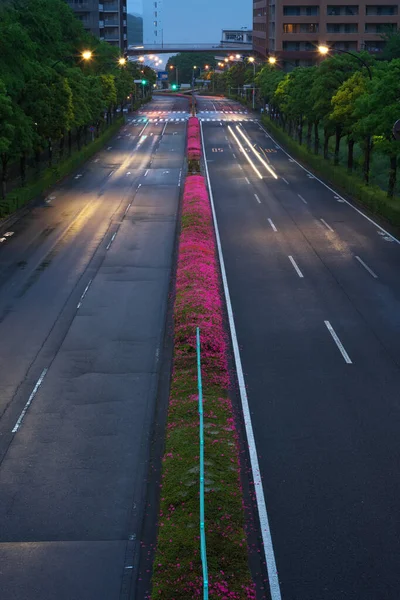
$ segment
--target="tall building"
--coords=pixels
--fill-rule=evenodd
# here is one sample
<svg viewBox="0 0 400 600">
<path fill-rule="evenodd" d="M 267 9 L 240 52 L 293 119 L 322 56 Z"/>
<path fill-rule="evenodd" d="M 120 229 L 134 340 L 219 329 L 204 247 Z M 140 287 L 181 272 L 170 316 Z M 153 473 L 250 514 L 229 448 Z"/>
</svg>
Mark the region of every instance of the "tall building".
<svg viewBox="0 0 400 600">
<path fill-rule="evenodd" d="M 66 0 L 82 23 L 85 29 L 101 39 L 106 41 L 112 45 L 117 46 L 124 52 L 127 48 L 127 11 L 126 0 L 104 0 L 100 3 L 99 0 Z"/>
<path fill-rule="evenodd" d="M 162 44 L 164 40 L 163 37 L 163 8 L 164 0 L 143 0 L 143 44 Z"/>
<path fill-rule="evenodd" d="M 385 43 L 381 35 L 387 31 L 394 31 L 400 27 L 399 2 L 391 0 L 353 0 L 353 5 L 345 5 L 338 0 L 253 0 L 253 46 L 256 53 L 263 57 L 275 55 L 285 67 L 285 62 L 301 66 L 313 65 L 319 60 L 315 48 L 321 43 L 335 50 L 359 51 L 364 50 L 377 54 L 382 51 Z"/>
</svg>

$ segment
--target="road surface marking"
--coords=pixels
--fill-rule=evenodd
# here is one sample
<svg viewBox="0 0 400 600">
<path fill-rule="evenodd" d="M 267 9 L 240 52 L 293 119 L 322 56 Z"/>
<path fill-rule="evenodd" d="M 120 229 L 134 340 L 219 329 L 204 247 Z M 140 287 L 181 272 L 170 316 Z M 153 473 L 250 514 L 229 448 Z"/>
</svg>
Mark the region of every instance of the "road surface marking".
<svg viewBox="0 0 400 600">
<path fill-rule="evenodd" d="M 303 203 L 307 204 L 307 202 L 299 193 L 298 196 L 302 201 Z"/>
<path fill-rule="evenodd" d="M 148 175 L 149 169 L 147 169 L 144 175 L 146 177 Z"/>
<path fill-rule="evenodd" d="M 250 182 L 248 178 L 246 176 L 245 178 L 246 182 L 250 185 Z"/>
<path fill-rule="evenodd" d="M 130 202 L 127 206 L 126 210 L 125 211 L 124 215 L 125 217 L 128 212 L 130 207 L 131 207 L 131 204 Z"/>
<path fill-rule="evenodd" d="M 113 149 L 112 148 L 112 146 L 110 146 L 106 149 L 109 150 Z"/>
<path fill-rule="evenodd" d="M 325 324 L 327 328 L 339 349 L 344 359 L 347 364 L 352 364 L 352 362 L 344 347 L 329 321 L 324 321 Z"/>
<path fill-rule="evenodd" d="M 128 170 L 127 175 L 131 175 L 131 172 L 129 171 Z"/>
<path fill-rule="evenodd" d="M 233 158 L 236 159 L 236 156 L 233 152 Z"/>
<path fill-rule="evenodd" d="M 99 162 L 99 158 L 97 158 L 92 162 L 96 163 Z"/>
<path fill-rule="evenodd" d="M 228 142 L 228 137 L 226 136 L 225 137 L 225 138 Z"/>
<path fill-rule="evenodd" d="M 262 176 L 260 172 L 257 168 L 256 166 L 248 155 L 245 151 L 240 141 L 233 131 L 230 125 L 227 127 L 231 134 L 234 138 L 239 146 L 240 150 L 244 153 L 245 157 L 248 161 L 252 167 L 255 172 L 256 172 L 260 179 L 262 179 Z"/>
<path fill-rule="evenodd" d="M 283 176 L 282 179 L 288 186 L 289 184 L 289 183 Z"/>
<path fill-rule="evenodd" d="M 334 232 L 334 231 L 330 225 L 322 218 L 320 219 L 322 223 L 326 226 L 326 228 L 332 232 Z"/>
<path fill-rule="evenodd" d="M 269 217 L 268 219 L 269 224 L 270 223 L 271 227 L 275 233 L 276 231 L 277 233 L 277 229 L 273 222 Z"/>
<path fill-rule="evenodd" d="M 9 231 L 5 233 L 4 232 L 4 237 L 10 237 L 14 235 L 14 232 L 13 231 Z"/>
<path fill-rule="evenodd" d="M 106 248 L 106 250 L 109 250 L 117 234 L 117 232 L 115 232 L 112 237 L 109 243 Z"/>
<path fill-rule="evenodd" d="M 261 156 L 255 149 L 252 144 L 250 140 L 243 132 L 238 125 L 236 128 L 241 136 L 242 136 L 250 148 L 250 149 L 255 155 L 258 159 L 275 179 L 278 179 L 278 177 L 271 167 L 267 164 Z"/>
<path fill-rule="evenodd" d="M 82 177 L 84 175 L 80 174 L 77 174 L 75 177 L 75 179 L 78 179 Z"/>
<path fill-rule="evenodd" d="M 261 202 L 257 194 L 254 194 L 255 198 L 256 198 L 257 202 L 261 204 Z"/>
<path fill-rule="evenodd" d="M 288 257 L 294 268 L 296 272 L 300 278 L 304 278 L 304 276 L 299 268 L 297 264 L 291 255 L 288 256 Z"/>
<path fill-rule="evenodd" d="M 382 232 L 387 236 L 400 245 L 400 240 L 392 235 L 372 219 L 355 206 L 350 202 L 341 196 L 333 189 L 323 181 L 317 177 L 313 175 L 302 165 L 294 159 L 292 160 L 304 171 L 314 178 L 320 183 L 327 189 L 331 191 L 335 195 L 337 195 L 341 202 L 345 203 L 367 220 L 378 228 Z M 278 146 L 288 157 L 292 158 L 289 153 L 282 148 Z M 263 128 L 266 134 L 268 132 Z M 273 139 L 271 135 L 271 139 Z"/>
<path fill-rule="evenodd" d="M 378 277 L 373 271 L 359 256 L 355 256 L 356 260 L 372 275 L 376 280 Z"/>
<path fill-rule="evenodd" d="M 167 121 L 165 124 L 162 132 L 161 135 L 164 135 L 167 125 Z"/>
<path fill-rule="evenodd" d="M 253 478 L 263 544 L 262 543 L 268 574 L 271 600 L 281 600 L 281 595 L 279 581 L 269 523 L 264 494 L 255 441 L 242 366 L 231 301 L 225 267 L 213 196 L 207 162 L 205 162 L 207 180 L 216 238 L 217 246 L 227 310 L 233 349 L 245 427 Z M 201 125 L 201 132 L 204 154 L 206 157 L 203 129 Z"/>
<path fill-rule="evenodd" d="M 0 243 L 2 243 L 6 241 L 8 239 L 4 237 L 1 237 L 0 239 Z"/>
<path fill-rule="evenodd" d="M 48 370 L 46 367 L 42 372 L 30 396 L 15 425 L 13 429 L 12 428 L 12 433 L 16 433 L 21 425 L 22 422 L 27 411 L 35 396 L 45 377 Z"/>
<path fill-rule="evenodd" d="M 82 295 L 81 296 L 80 300 L 77 306 L 77 309 L 79 309 L 82 304 L 82 302 L 91 284 L 92 280 L 91 278 L 85 289 Z"/>
</svg>

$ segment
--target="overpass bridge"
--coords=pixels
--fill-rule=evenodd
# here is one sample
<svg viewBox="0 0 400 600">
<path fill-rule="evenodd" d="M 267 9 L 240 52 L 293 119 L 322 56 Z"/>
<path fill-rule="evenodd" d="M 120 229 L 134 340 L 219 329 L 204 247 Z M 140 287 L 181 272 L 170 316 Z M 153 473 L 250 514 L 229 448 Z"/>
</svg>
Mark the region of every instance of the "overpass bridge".
<svg viewBox="0 0 400 600">
<path fill-rule="evenodd" d="M 218 43 L 214 44 L 152 44 L 136 46 L 132 45 L 128 47 L 127 54 L 129 56 L 136 56 L 154 54 L 172 54 L 182 52 L 199 52 L 221 54 L 241 53 L 239 54 L 251 53 L 253 49 L 251 44 L 241 43 L 234 43 L 230 44 L 224 43 Z"/>
</svg>

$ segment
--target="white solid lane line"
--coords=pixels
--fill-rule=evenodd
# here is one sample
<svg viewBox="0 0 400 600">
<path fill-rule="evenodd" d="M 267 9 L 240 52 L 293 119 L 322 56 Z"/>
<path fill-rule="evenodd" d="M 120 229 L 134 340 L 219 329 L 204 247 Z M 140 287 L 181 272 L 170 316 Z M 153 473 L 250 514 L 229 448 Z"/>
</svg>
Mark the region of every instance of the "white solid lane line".
<svg viewBox="0 0 400 600">
<path fill-rule="evenodd" d="M 229 323 L 241 401 L 252 472 L 253 481 L 257 504 L 265 558 L 268 574 L 271 600 L 281 600 L 281 593 L 268 517 L 265 500 L 262 480 L 258 461 L 258 457 L 252 424 L 241 360 L 227 278 L 213 196 L 208 167 L 204 139 L 203 128 L 200 124 L 204 156 L 206 157 L 205 167 L 216 238 L 218 252 Z"/>
<path fill-rule="evenodd" d="M 355 256 L 356 259 L 376 280 L 378 277 L 374 272 L 359 256 Z"/>
<path fill-rule="evenodd" d="M 254 194 L 255 198 L 256 198 L 257 202 L 261 204 L 261 202 L 257 194 Z"/>
<path fill-rule="evenodd" d="M 268 219 L 269 224 L 270 223 L 271 227 L 275 233 L 276 231 L 277 233 L 277 229 L 273 222 L 269 217 Z"/>
<path fill-rule="evenodd" d="M 335 342 L 341 353 L 344 359 L 347 364 L 352 364 L 352 362 L 349 356 L 340 340 L 329 321 L 324 321 L 325 324 L 327 328 Z"/>
<path fill-rule="evenodd" d="M 334 231 L 330 225 L 322 218 L 320 219 L 321 221 L 329 231 L 334 232 Z"/>
<path fill-rule="evenodd" d="M 22 422 L 27 411 L 35 396 L 45 377 L 48 370 L 46 367 L 42 372 L 40 377 L 37 382 L 24 408 L 13 429 L 12 428 L 12 433 L 16 433 L 21 425 Z"/>
<path fill-rule="evenodd" d="M 311 177 L 314 178 L 326 188 L 330 190 L 332 193 L 338 197 L 340 202 L 345 203 L 350 207 L 375 226 L 386 235 L 390 237 L 394 241 L 400 245 L 400 240 L 392 235 L 372 219 L 365 214 L 359 209 L 350 202 L 344 198 L 328 185 L 323 181 L 314 175 L 309 171 L 302 165 L 297 161 L 287 152 L 280 146 L 276 145 L 276 147 L 278 149 L 282 150 L 288 157 L 292 158 L 294 163 L 295 163 L 304 171 Z M 273 141 L 276 144 L 274 137 L 270 136 Z M 267 131 L 263 128 L 264 132 L 269 135 Z"/>
<path fill-rule="evenodd" d="M 92 280 L 91 278 L 85 289 L 82 295 L 81 296 L 80 300 L 77 306 L 77 309 L 79 309 L 82 304 L 82 302 L 91 284 Z"/>
<path fill-rule="evenodd" d="M 294 268 L 296 272 L 300 278 L 304 278 L 304 276 L 301 271 L 297 264 L 291 255 L 288 256 L 288 257 Z"/>
<path fill-rule="evenodd" d="M 117 232 L 115 232 L 112 237 L 109 243 L 106 248 L 106 250 L 109 250 L 117 234 Z"/>
<path fill-rule="evenodd" d="M 298 196 L 302 201 L 303 203 L 307 204 L 307 202 L 299 193 Z"/>
</svg>

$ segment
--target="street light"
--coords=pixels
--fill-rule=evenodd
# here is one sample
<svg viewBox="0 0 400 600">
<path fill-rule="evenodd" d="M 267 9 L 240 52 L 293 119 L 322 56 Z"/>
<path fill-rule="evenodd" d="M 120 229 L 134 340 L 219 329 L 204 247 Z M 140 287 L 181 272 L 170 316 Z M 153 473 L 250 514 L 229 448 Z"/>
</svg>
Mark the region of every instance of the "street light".
<svg viewBox="0 0 400 600">
<path fill-rule="evenodd" d="M 81 55 L 82 59 L 86 61 L 92 60 L 91 59 L 93 55 L 91 51 L 90 50 L 86 50 L 81 53 Z"/>
<path fill-rule="evenodd" d="M 173 70 L 175 67 L 176 75 L 176 85 L 180 84 L 179 83 L 179 72 L 178 67 L 174 65 L 170 65 L 170 70 Z"/>
<path fill-rule="evenodd" d="M 210 71 L 213 72 L 212 83 L 212 88 L 213 94 L 215 91 L 215 67 L 210 67 L 208 64 L 204 67 L 206 71 Z"/>
<path fill-rule="evenodd" d="M 127 61 L 128 60 L 124 57 L 120 57 L 118 60 L 118 64 L 121 66 L 122 66 L 126 65 Z"/>
<path fill-rule="evenodd" d="M 268 60 L 269 64 L 273 65 L 276 64 L 277 60 L 276 57 L 272 56 L 271 56 L 267 58 L 269 59 Z"/>
<path fill-rule="evenodd" d="M 79 55 L 81 59 L 82 60 L 86 62 L 90 61 L 92 59 L 93 55 L 92 51 L 88 50 L 84 50 Z M 62 61 L 75 58 L 75 56 L 66 56 L 64 57 L 59 59 L 54 63 L 53 64 L 51 68 L 53 68 Z"/>
<path fill-rule="evenodd" d="M 246 60 L 253 66 L 254 77 L 253 82 L 253 96 L 252 103 L 253 111 L 255 108 L 255 83 L 256 69 L 256 65 L 255 58 L 251 56 Z"/>
<path fill-rule="evenodd" d="M 336 48 L 334 48 L 333 51 L 336 52 L 347 54 L 353 57 L 357 60 L 367 69 L 368 75 L 370 80 L 372 80 L 372 74 L 369 65 L 356 54 L 353 53 L 348 51 Z M 328 46 L 324 45 L 319 45 L 318 48 L 318 52 L 322 55 L 326 56 L 327 55 L 332 51 Z"/>
</svg>

